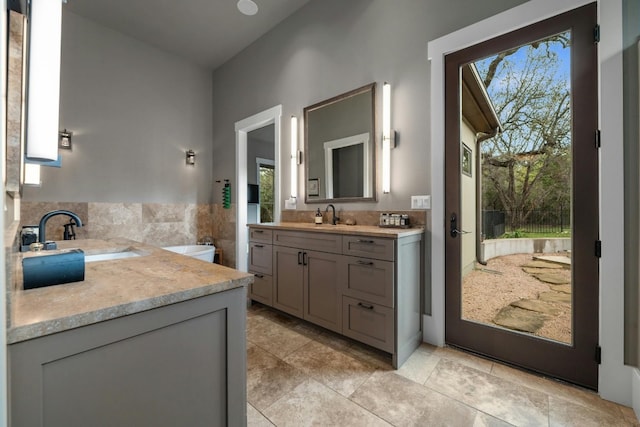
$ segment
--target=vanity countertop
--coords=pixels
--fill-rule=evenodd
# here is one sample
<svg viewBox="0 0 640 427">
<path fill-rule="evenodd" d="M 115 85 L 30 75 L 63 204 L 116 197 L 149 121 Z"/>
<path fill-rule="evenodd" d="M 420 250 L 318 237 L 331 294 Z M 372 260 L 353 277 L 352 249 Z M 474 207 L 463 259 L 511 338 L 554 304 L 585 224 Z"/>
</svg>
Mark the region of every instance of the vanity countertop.
<svg viewBox="0 0 640 427">
<path fill-rule="evenodd" d="M 424 227 L 420 226 L 409 228 L 384 228 L 376 226 L 360 225 L 353 225 L 337 224 L 339 225 L 325 224 L 317 225 L 312 223 L 294 222 L 281 222 L 277 223 L 272 223 L 250 224 L 249 227 L 256 228 L 281 229 L 282 230 L 320 232 L 347 235 L 352 235 L 376 237 L 396 238 L 418 234 L 424 233 Z"/>
<path fill-rule="evenodd" d="M 15 255 L 13 290 L 9 291 L 9 322 L 6 341 L 10 344 L 140 312 L 248 285 L 252 282 L 254 276 L 230 268 L 167 251 L 160 248 L 125 239 L 114 239 L 106 240 L 88 239 L 57 242 L 59 250 L 78 248 L 83 250 L 86 255 L 133 250 L 146 255 L 132 258 L 85 263 L 85 281 L 27 290 L 22 290 L 22 259 L 25 254 L 20 253 Z"/>
</svg>

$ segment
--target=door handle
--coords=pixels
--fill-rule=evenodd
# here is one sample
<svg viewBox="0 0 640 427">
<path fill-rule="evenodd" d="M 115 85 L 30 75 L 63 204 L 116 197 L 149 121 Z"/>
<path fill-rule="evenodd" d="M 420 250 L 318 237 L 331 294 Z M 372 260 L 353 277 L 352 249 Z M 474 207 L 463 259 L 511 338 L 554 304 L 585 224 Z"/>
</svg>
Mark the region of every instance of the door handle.
<svg viewBox="0 0 640 427">
<path fill-rule="evenodd" d="M 302 258 L 303 262 L 302 263 L 303 265 L 307 265 L 308 263 L 308 254 L 305 252 L 303 252 L 303 256 Z"/>
<path fill-rule="evenodd" d="M 457 217 L 456 213 L 452 213 L 450 217 L 450 236 L 454 238 L 455 238 L 459 235 L 463 234 L 467 234 L 471 233 L 469 231 L 459 230 L 457 227 Z"/>
<path fill-rule="evenodd" d="M 303 252 L 298 252 L 298 265 L 303 265 Z"/>
</svg>

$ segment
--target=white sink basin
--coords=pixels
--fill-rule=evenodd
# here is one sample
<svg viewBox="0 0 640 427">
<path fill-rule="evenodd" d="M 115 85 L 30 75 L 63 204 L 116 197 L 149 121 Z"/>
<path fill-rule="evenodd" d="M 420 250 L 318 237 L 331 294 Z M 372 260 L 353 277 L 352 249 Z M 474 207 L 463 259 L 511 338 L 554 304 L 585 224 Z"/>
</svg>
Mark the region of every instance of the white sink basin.
<svg viewBox="0 0 640 427">
<path fill-rule="evenodd" d="M 85 263 L 95 262 L 100 261 L 106 261 L 123 259 L 130 258 L 139 257 L 143 255 L 133 251 L 121 251 L 123 252 L 106 253 L 89 255 L 85 255 Z"/>
<path fill-rule="evenodd" d="M 214 261 L 215 247 L 212 245 L 181 245 L 179 246 L 173 246 L 163 247 L 163 249 L 176 253 L 184 255 L 203 260 L 210 263 Z"/>
</svg>

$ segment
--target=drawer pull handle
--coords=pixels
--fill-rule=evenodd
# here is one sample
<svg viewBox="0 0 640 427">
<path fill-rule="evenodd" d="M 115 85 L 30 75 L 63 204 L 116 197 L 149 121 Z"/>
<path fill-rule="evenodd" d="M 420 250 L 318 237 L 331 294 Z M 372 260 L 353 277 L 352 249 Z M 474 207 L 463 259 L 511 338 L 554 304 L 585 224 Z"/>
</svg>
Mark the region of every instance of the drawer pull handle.
<svg viewBox="0 0 640 427">
<path fill-rule="evenodd" d="M 374 264 L 374 262 L 370 261 L 365 261 L 359 260 L 358 259 L 357 264 L 364 265 L 373 266 Z"/>
<path fill-rule="evenodd" d="M 360 302 L 359 301 L 358 306 L 368 310 L 373 310 L 374 308 L 374 306 L 369 304 L 365 304 L 365 303 Z"/>
<path fill-rule="evenodd" d="M 262 248 L 265 246 L 257 244 L 255 245 L 254 246 L 254 247 L 258 248 Z"/>
<path fill-rule="evenodd" d="M 254 230 L 254 233 L 264 233 L 264 230 Z"/>
<path fill-rule="evenodd" d="M 298 265 L 303 265 L 303 252 L 298 252 Z"/>
<path fill-rule="evenodd" d="M 360 239 L 357 241 L 360 243 L 368 244 L 372 244 L 376 242 L 372 240 L 368 240 Z"/>
<path fill-rule="evenodd" d="M 261 279 L 262 278 L 264 278 L 264 275 L 260 274 L 254 274 L 254 276 Z"/>
</svg>

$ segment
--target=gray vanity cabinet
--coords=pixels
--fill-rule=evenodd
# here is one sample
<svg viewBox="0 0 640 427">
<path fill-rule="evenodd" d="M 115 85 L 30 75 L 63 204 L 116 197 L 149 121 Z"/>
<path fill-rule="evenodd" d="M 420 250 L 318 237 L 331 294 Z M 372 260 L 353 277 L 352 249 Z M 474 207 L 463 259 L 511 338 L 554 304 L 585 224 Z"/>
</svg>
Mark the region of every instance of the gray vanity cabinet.
<svg viewBox="0 0 640 427">
<path fill-rule="evenodd" d="M 398 368 L 422 342 L 421 290 L 424 274 L 422 231 L 400 232 L 379 237 L 370 237 L 366 234 L 329 232 L 317 230 L 295 231 L 274 226 L 259 226 L 263 230 L 259 235 L 264 236 L 267 231 L 272 233 L 273 275 L 272 292 L 272 304 L 266 303 L 265 299 L 254 293 L 251 298 L 295 316 L 319 325 L 392 354 L 392 365 Z"/>
<path fill-rule="evenodd" d="M 249 256 L 249 272 L 254 274 L 254 281 L 250 286 L 248 294 L 251 299 L 269 305 L 273 305 L 273 263 L 272 230 L 255 229 L 251 227 L 250 231 Z"/>
<path fill-rule="evenodd" d="M 90 426 L 206 426 L 246 425 L 246 292 L 242 287 L 226 291 L 14 344 L 8 346 L 10 370 L 10 425 L 17 426 L 85 427 Z"/>
<path fill-rule="evenodd" d="M 274 238 L 274 286 L 273 307 L 337 332 L 342 332 L 342 315 L 340 307 L 340 301 L 342 293 L 342 255 L 338 254 L 311 250 L 304 247 L 313 247 L 330 248 L 339 247 L 341 236 L 333 236 L 329 238 L 301 233 L 282 232 L 275 231 Z M 293 246 L 280 246 L 276 242 L 285 243 Z"/>
</svg>

